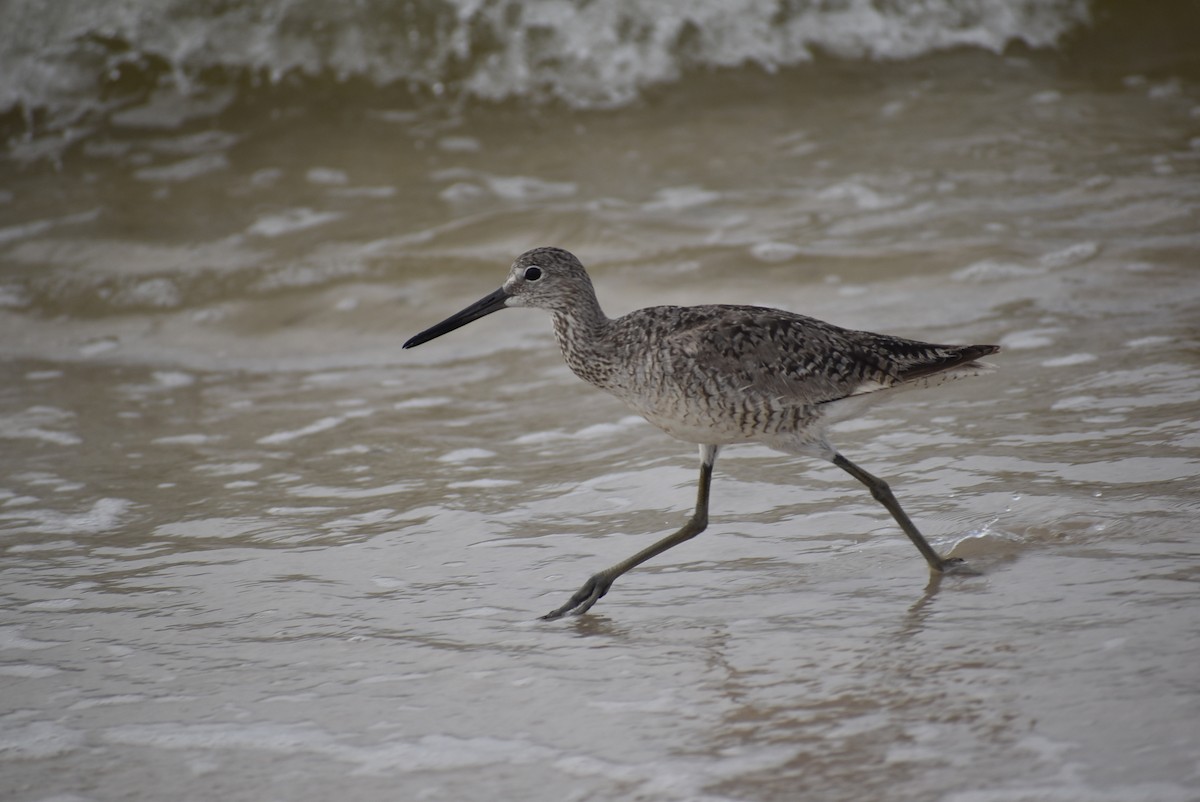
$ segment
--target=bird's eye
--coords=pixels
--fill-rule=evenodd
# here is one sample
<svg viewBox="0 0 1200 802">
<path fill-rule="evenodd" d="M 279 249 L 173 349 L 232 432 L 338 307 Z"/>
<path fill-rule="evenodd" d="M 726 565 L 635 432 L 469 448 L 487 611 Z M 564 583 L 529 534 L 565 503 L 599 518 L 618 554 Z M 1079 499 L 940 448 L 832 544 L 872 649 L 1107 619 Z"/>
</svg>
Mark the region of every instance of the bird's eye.
<svg viewBox="0 0 1200 802">
<path fill-rule="evenodd" d="M 535 266 L 525 269 L 524 278 L 528 281 L 536 281 L 540 279 L 542 275 L 542 270 Z"/>
</svg>

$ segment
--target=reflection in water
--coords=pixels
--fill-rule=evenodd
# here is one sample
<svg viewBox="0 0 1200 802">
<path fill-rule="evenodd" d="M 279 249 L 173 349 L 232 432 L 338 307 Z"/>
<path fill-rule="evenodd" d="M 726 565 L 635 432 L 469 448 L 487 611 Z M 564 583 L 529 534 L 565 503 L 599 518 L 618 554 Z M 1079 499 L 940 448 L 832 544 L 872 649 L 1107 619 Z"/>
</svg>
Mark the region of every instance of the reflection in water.
<svg viewBox="0 0 1200 802">
<path fill-rule="evenodd" d="M 574 632 L 583 637 L 602 637 L 617 641 L 630 641 L 631 627 L 601 614 L 582 616 L 574 616 L 569 619 L 569 626 Z"/>
<path fill-rule="evenodd" d="M 900 639 L 905 639 L 924 628 L 924 624 L 933 611 L 931 607 L 932 603 L 936 598 L 945 580 L 944 574 L 932 572 L 921 596 L 908 609 L 905 626 L 896 636 Z M 972 567 L 972 573 L 978 575 L 977 571 Z"/>
</svg>

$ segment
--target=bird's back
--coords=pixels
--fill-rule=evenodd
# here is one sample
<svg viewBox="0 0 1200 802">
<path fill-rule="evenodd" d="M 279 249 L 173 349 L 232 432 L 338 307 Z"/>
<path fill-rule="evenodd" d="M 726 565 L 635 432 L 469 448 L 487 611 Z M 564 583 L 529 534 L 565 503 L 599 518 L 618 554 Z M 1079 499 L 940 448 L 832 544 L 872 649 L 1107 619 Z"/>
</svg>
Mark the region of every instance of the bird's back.
<svg viewBox="0 0 1200 802">
<path fill-rule="evenodd" d="M 782 436 L 801 434 L 812 428 L 831 402 L 879 390 L 984 369 L 973 360 L 999 350 L 993 345 L 960 346 L 940 345 L 839 327 L 813 318 L 781 310 L 751 306 L 709 305 L 688 307 L 659 306 L 642 309 L 612 321 L 602 336 L 590 345 L 588 359 L 604 362 L 605 370 L 582 377 L 615 394 L 657 426 L 687 441 L 718 444 L 755 440 L 772 443 Z"/>
</svg>

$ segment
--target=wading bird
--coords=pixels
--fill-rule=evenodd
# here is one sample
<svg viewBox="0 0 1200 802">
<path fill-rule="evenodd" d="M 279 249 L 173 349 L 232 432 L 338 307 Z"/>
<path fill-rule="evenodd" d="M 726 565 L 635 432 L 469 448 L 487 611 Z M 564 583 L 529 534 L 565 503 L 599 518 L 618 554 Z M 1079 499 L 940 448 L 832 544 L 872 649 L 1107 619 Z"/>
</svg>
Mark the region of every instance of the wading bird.
<svg viewBox="0 0 1200 802">
<path fill-rule="evenodd" d="M 935 384 L 950 378 L 980 373 L 988 368 L 975 360 L 999 350 L 995 345 L 941 345 L 838 327 L 812 318 L 776 309 L 738 305 L 664 306 L 645 308 L 612 320 L 602 312 L 588 274 L 573 253 L 544 246 L 518 256 L 501 288 L 408 340 L 403 347 L 412 348 L 506 307 L 535 307 L 551 311 L 555 335 L 566 363 L 578 377 L 616 396 L 645 419 L 672 436 L 699 445 L 700 473 L 695 511 L 680 530 L 593 576 L 564 604 L 544 616 L 547 620 L 588 611 L 623 573 L 705 530 L 708 520 L 709 492 L 714 462 L 722 445 L 758 442 L 784 453 L 824 458 L 856 478 L 886 508 L 927 561 L 932 571 L 940 573 L 961 560 L 943 558 L 931 547 L 900 506 L 886 483 L 843 457 L 827 439 L 823 422 L 847 416 L 862 397 L 896 387 Z"/>
</svg>

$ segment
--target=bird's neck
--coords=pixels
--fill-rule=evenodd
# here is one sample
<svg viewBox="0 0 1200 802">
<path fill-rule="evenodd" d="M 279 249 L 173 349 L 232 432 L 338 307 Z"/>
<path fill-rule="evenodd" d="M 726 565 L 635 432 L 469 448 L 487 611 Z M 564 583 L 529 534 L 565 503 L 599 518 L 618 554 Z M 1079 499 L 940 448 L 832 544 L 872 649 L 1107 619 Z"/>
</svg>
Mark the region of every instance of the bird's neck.
<svg viewBox="0 0 1200 802">
<path fill-rule="evenodd" d="M 605 388 L 612 373 L 612 358 L 606 346 L 612 322 L 603 312 L 594 297 L 565 310 L 553 312 L 554 331 L 562 354 L 567 364 L 577 376 L 598 387 Z"/>
</svg>

